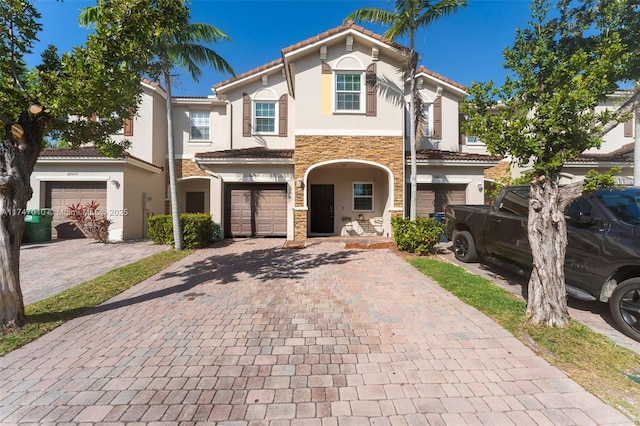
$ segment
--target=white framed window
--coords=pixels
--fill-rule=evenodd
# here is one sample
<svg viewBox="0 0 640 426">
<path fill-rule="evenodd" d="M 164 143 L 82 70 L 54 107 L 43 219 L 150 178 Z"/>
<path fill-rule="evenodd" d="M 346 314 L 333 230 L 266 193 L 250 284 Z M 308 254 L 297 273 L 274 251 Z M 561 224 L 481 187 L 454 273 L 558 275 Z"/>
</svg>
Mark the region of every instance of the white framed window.
<svg viewBox="0 0 640 426">
<path fill-rule="evenodd" d="M 433 136 L 434 122 L 433 111 L 434 110 L 432 101 L 424 104 L 423 109 L 423 136 L 428 137 Z"/>
<path fill-rule="evenodd" d="M 356 211 L 372 212 L 374 204 L 373 189 L 373 183 L 369 182 L 354 182 L 353 185 L 353 210 Z"/>
<path fill-rule="evenodd" d="M 190 140 L 199 141 L 206 141 L 210 140 L 210 113 L 206 111 L 194 111 L 190 113 Z"/>
<path fill-rule="evenodd" d="M 335 112 L 364 112 L 364 73 L 355 71 L 335 71 Z"/>
<path fill-rule="evenodd" d="M 468 146 L 469 145 L 480 145 L 484 144 L 478 137 L 472 136 L 467 136 L 466 138 Z"/>
<path fill-rule="evenodd" d="M 259 134 L 273 134 L 277 133 L 277 103 L 274 101 L 255 101 L 254 104 L 254 124 L 253 122 L 254 133 Z"/>
</svg>

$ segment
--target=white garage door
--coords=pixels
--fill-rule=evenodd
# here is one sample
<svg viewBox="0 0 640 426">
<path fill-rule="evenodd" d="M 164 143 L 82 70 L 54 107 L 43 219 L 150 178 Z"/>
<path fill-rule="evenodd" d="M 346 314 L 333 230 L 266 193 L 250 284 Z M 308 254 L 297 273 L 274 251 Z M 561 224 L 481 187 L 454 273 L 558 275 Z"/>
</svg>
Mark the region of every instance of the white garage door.
<svg viewBox="0 0 640 426">
<path fill-rule="evenodd" d="M 287 230 L 287 209 L 286 186 L 282 185 L 233 185 L 227 187 L 225 209 L 226 226 L 225 227 L 227 236 L 286 236 Z"/>
<path fill-rule="evenodd" d="M 106 211 L 107 204 L 106 187 L 106 182 L 46 182 L 45 206 L 54 210 L 54 216 L 52 222 L 52 238 L 80 238 L 84 235 L 74 227 L 65 216 L 65 212 L 68 211 L 67 206 L 74 205 L 79 203 L 82 205 L 94 201 L 100 205 L 100 209 Z"/>
</svg>

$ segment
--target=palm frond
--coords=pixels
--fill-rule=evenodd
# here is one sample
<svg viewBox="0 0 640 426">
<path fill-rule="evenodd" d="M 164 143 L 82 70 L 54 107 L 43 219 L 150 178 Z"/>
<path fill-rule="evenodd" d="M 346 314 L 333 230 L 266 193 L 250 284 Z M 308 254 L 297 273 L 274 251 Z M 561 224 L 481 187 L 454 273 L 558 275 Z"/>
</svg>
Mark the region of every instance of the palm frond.
<svg viewBox="0 0 640 426">
<path fill-rule="evenodd" d="M 362 8 L 353 12 L 345 18 L 345 22 L 351 20 L 351 21 L 360 22 L 364 21 L 384 25 L 391 25 L 397 17 L 393 13 L 382 9 L 374 8 Z"/>
</svg>

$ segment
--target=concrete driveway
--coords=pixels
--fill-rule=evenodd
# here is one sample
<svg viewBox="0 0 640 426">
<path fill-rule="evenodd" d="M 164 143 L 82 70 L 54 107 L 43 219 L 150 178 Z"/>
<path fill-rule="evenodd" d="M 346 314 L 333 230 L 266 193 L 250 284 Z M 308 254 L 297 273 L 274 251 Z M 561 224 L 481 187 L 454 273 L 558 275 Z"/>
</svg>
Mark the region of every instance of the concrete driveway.
<svg viewBox="0 0 640 426">
<path fill-rule="evenodd" d="M 384 250 L 346 250 L 340 242 L 315 243 L 302 250 L 282 250 L 283 239 L 246 239 L 199 251 L 78 319 L 69 322 L 40 339 L 1 358 L 0 419 L 4 424 L 23 422 L 60 423 L 161 423 L 198 422 L 225 425 L 362 425 L 481 424 L 494 425 L 557 424 L 579 425 L 632 424 L 630 419 L 593 396 L 535 354 L 490 319 L 455 298 L 391 252 Z"/>
<path fill-rule="evenodd" d="M 640 342 L 634 340 L 620 332 L 616 327 L 607 304 L 596 301 L 585 301 L 569 298 L 568 303 L 570 316 L 586 325 L 594 331 L 604 335 L 609 338 L 617 344 L 640 354 Z M 528 279 L 513 272 L 493 265 L 478 262 L 470 263 L 464 263 L 457 260 L 452 250 L 452 243 L 440 243 L 438 250 L 439 255 L 446 260 L 462 267 L 473 273 L 489 279 L 498 285 L 518 295 L 524 300 L 526 295 Z"/>
</svg>

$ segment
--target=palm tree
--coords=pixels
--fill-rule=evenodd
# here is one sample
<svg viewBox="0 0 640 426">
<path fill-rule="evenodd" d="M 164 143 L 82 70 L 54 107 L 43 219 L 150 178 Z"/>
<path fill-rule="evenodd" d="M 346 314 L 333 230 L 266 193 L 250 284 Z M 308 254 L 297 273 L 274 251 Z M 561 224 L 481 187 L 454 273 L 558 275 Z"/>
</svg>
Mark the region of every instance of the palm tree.
<svg viewBox="0 0 640 426">
<path fill-rule="evenodd" d="M 410 100 L 411 104 L 410 117 L 410 141 L 411 163 L 410 183 L 411 187 L 410 208 L 410 219 L 415 221 L 417 214 L 417 180 L 416 141 L 417 125 L 421 119 L 417 112 L 420 108 L 417 101 L 418 97 L 415 91 L 415 73 L 419 57 L 415 49 L 415 34 L 418 29 L 428 26 L 440 18 L 456 12 L 459 7 L 466 7 L 468 0 L 442 0 L 438 1 L 426 0 L 396 0 L 392 11 L 375 8 L 362 8 L 355 11 L 348 16 L 345 20 L 364 21 L 383 25 L 390 27 L 383 35 L 390 40 L 409 35 L 409 52 L 403 69 L 410 81 Z"/>
<path fill-rule="evenodd" d="M 219 29 L 211 25 L 199 23 L 189 23 L 190 12 L 186 0 L 176 0 L 176 6 L 184 17 L 182 25 L 172 28 L 166 28 L 157 36 L 155 45 L 149 47 L 156 56 L 155 67 L 158 75 L 162 80 L 166 93 L 167 137 L 169 181 L 175 250 L 183 250 L 183 245 L 179 214 L 176 177 L 172 113 L 172 92 L 171 88 L 172 76 L 171 72 L 176 66 L 185 70 L 197 83 L 202 75 L 201 65 L 211 65 L 215 70 L 225 72 L 235 76 L 233 69 L 224 59 L 211 49 L 202 43 L 215 44 L 226 41 L 231 42 L 229 36 Z M 81 25 L 88 27 L 97 21 L 100 16 L 100 9 L 105 3 L 101 0 L 97 6 L 88 7 L 83 9 L 79 19 Z"/>
</svg>

